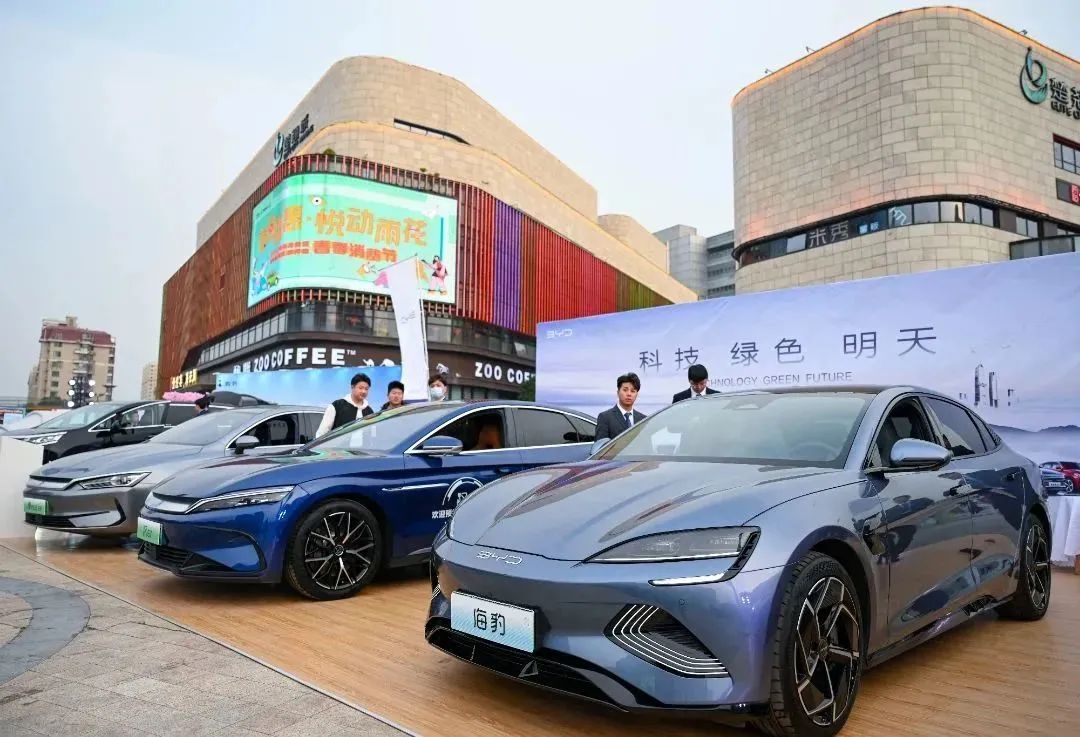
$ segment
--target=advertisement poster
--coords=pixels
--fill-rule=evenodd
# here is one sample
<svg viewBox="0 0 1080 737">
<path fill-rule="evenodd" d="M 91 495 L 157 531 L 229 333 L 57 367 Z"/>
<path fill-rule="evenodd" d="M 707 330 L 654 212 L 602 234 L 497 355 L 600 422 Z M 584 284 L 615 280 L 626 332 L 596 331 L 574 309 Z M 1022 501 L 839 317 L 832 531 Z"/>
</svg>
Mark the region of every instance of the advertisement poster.
<svg viewBox="0 0 1080 737">
<path fill-rule="evenodd" d="M 700 362 L 708 368 L 711 388 L 721 392 L 815 385 L 910 384 L 935 390 L 973 407 L 1014 449 L 1036 461 L 1080 461 L 1080 353 L 1073 352 L 1080 341 L 1080 254 L 1066 254 L 992 264 L 746 295 L 542 324 L 537 329 L 537 401 L 573 407 L 594 415 L 615 404 L 617 375 L 635 371 L 643 381 L 637 409 L 649 414 L 669 405 L 673 394 L 687 388 L 687 366 Z"/>
<path fill-rule="evenodd" d="M 248 303 L 249 308 L 280 290 L 298 288 L 340 289 L 389 295 L 384 268 L 415 256 L 423 300 L 454 304 L 456 279 L 457 200 L 446 197 L 339 174 L 309 173 L 286 178 L 253 208 Z"/>
<path fill-rule="evenodd" d="M 255 373 L 218 373 L 216 380 L 216 389 L 254 395 L 266 401 L 278 404 L 301 405 L 325 407 L 335 400 L 346 396 L 350 391 L 352 377 L 358 373 L 365 373 L 372 381 L 368 402 L 377 411 L 386 400 L 389 382 L 401 379 L 401 366 L 379 366 L 375 367 L 346 367 L 336 368 L 268 371 Z"/>
</svg>

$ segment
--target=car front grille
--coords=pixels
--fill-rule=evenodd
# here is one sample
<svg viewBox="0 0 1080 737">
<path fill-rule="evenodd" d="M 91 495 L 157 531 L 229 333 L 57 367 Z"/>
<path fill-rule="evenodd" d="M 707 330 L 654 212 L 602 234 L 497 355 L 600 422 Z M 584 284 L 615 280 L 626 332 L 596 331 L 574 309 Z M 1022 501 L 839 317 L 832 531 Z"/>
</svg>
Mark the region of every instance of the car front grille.
<svg viewBox="0 0 1080 737">
<path fill-rule="evenodd" d="M 606 633 L 607 637 L 629 653 L 671 672 L 684 676 L 705 678 L 730 676 L 727 669 L 694 635 L 679 622 L 658 607 L 639 604 L 626 606 L 612 621 Z"/>
<path fill-rule="evenodd" d="M 546 688 L 611 706 L 616 706 L 615 702 L 602 690 L 575 668 L 555 661 L 550 654 L 530 653 L 516 650 L 448 629 L 448 621 L 442 624 L 429 624 L 427 638 L 430 644 L 460 659 L 512 678 Z"/>
<path fill-rule="evenodd" d="M 140 554 L 149 560 L 160 564 L 165 567 L 186 573 L 229 573 L 228 568 L 216 562 L 195 553 L 174 547 L 143 542 L 140 549 Z"/>
<path fill-rule="evenodd" d="M 62 528 L 67 529 L 76 527 L 71 519 L 67 517 L 51 515 L 43 515 L 27 513 L 25 516 L 25 522 L 32 525 L 53 528 Z"/>
</svg>

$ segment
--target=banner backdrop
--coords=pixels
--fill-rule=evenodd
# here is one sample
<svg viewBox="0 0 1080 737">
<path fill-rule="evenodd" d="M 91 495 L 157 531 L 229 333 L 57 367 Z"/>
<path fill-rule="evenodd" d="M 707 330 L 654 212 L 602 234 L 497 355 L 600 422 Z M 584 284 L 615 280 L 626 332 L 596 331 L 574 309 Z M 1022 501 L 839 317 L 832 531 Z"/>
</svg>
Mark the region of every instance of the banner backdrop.
<svg viewBox="0 0 1080 737">
<path fill-rule="evenodd" d="M 401 355 L 402 381 L 405 385 L 405 401 L 427 400 L 428 361 L 424 315 L 421 303 L 418 270 L 421 266 L 419 260 L 414 257 L 391 265 L 385 270 L 395 318 Z"/>
<path fill-rule="evenodd" d="M 687 366 L 698 362 L 708 367 L 711 387 L 720 392 L 790 386 L 914 383 L 963 401 L 994 426 L 1013 448 L 1037 461 L 1080 460 L 1080 254 L 1066 254 L 969 267 L 762 293 L 540 324 L 537 330 L 537 401 L 570 406 L 595 415 L 615 403 L 617 375 L 635 371 L 643 381 L 637 409 L 650 414 L 669 404 L 673 394 L 687 388 Z"/>
<path fill-rule="evenodd" d="M 358 373 L 365 373 L 372 381 L 368 401 L 377 411 L 386 400 L 387 388 L 390 381 L 399 380 L 402 368 L 398 366 L 360 367 L 269 371 L 254 373 L 218 373 L 216 380 L 217 389 L 250 394 L 278 404 L 310 405 L 324 407 L 336 399 L 346 396 L 350 390 L 352 376 Z"/>
</svg>

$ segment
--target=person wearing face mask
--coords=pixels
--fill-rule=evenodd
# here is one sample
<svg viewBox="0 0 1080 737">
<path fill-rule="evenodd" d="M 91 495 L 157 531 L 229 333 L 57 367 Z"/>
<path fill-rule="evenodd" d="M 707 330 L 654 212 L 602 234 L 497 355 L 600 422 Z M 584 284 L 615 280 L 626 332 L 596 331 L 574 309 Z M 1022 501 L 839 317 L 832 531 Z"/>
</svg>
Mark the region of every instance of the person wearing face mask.
<svg viewBox="0 0 1080 737">
<path fill-rule="evenodd" d="M 367 397 L 371 384 L 371 379 L 365 374 L 361 373 L 352 377 L 350 394 L 343 398 L 336 400 L 328 406 L 315 436 L 320 437 L 333 430 L 355 421 L 359 417 L 366 417 L 374 414 L 374 410 L 367 404 Z"/>
<path fill-rule="evenodd" d="M 449 385 L 444 375 L 440 374 L 435 374 L 428 380 L 428 387 L 429 401 L 437 402 L 438 401 L 444 401 L 448 398 L 449 392 Z"/>
</svg>

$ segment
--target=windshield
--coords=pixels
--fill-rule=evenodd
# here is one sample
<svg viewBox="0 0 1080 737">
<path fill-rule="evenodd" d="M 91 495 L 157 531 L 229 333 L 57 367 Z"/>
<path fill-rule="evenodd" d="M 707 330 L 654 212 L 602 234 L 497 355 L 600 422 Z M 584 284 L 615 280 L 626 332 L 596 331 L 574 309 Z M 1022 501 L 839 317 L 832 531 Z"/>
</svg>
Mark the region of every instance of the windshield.
<svg viewBox="0 0 1080 737">
<path fill-rule="evenodd" d="M 230 410 L 230 411 L 211 412 L 195 417 L 152 438 L 149 442 L 154 443 L 176 444 L 196 446 L 206 446 L 244 428 L 261 415 L 263 411 Z"/>
<path fill-rule="evenodd" d="M 385 411 L 342 427 L 309 444 L 304 450 L 320 451 L 333 450 L 385 453 L 410 440 L 429 425 L 459 409 L 460 405 L 449 405 L 445 403 L 419 404 Z"/>
<path fill-rule="evenodd" d="M 85 427 L 96 423 L 126 405 L 122 403 L 105 403 L 90 405 L 69 411 L 51 419 L 37 426 L 36 430 L 46 431 L 57 430 L 67 430 Z"/>
<path fill-rule="evenodd" d="M 627 431 L 595 457 L 620 460 L 658 459 L 737 462 L 788 465 L 842 467 L 870 397 L 863 394 L 823 393 L 747 394 L 679 403 Z"/>
</svg>

